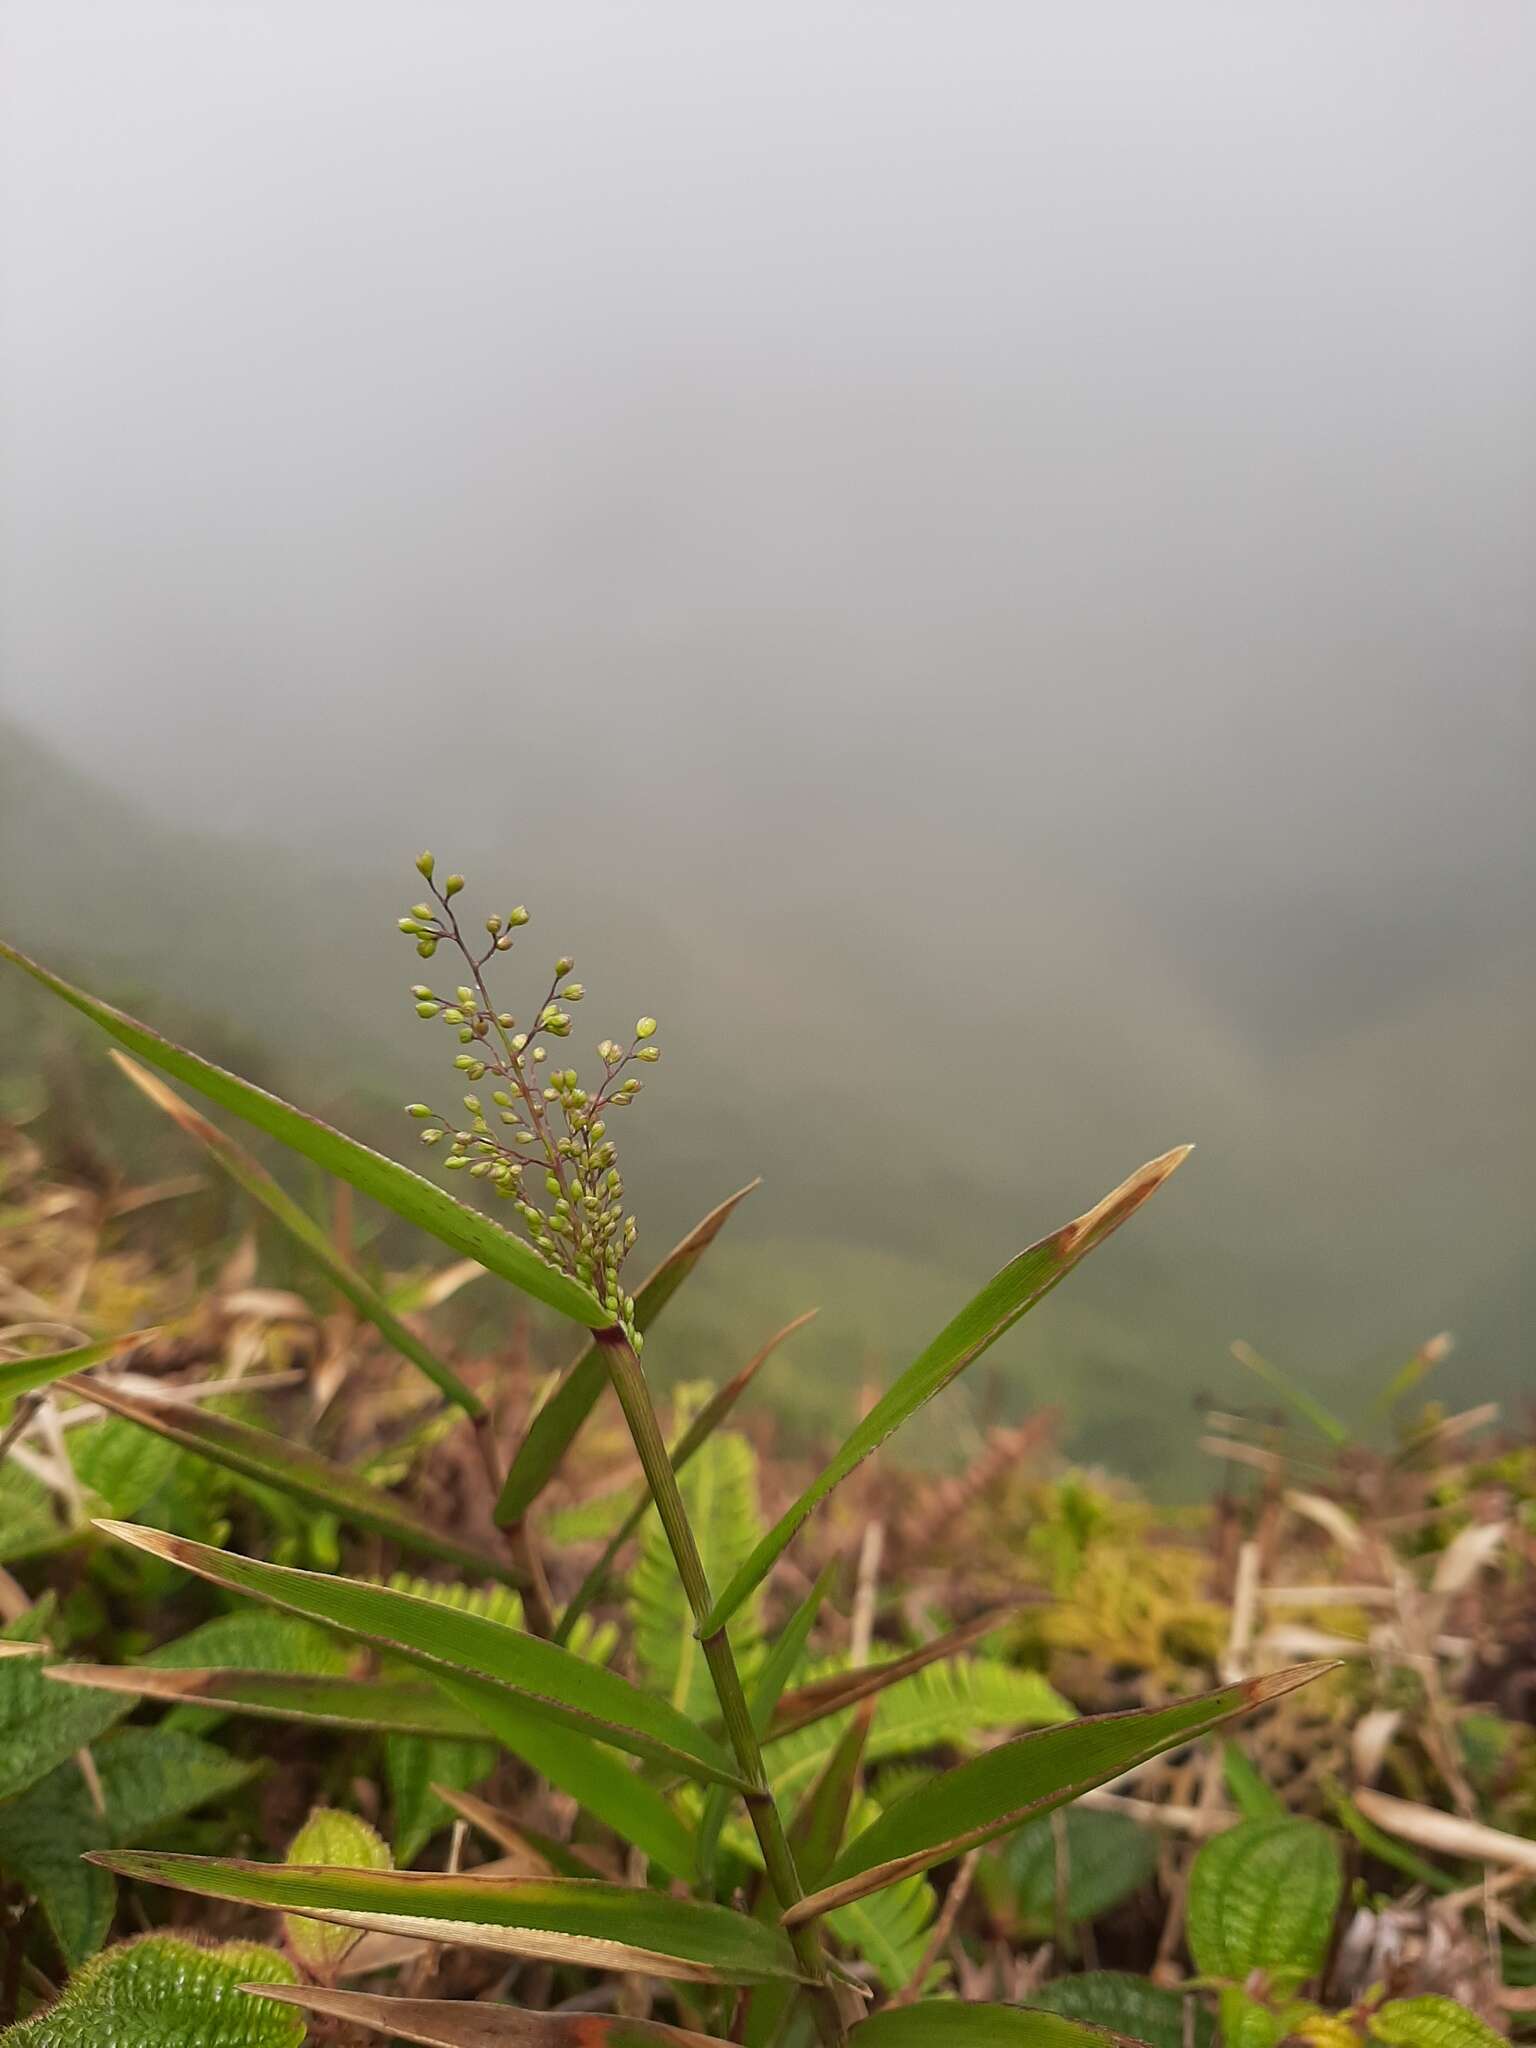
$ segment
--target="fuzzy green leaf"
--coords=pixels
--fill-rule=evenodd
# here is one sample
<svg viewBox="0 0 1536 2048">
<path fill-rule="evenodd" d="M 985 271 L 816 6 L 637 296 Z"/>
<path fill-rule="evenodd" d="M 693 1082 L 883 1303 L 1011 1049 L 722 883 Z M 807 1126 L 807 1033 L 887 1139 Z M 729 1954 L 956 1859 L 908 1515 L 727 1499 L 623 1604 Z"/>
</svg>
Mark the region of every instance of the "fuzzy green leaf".
<svg viewBox="0 0 1536 2048">
<path fill-rule="evenodd" d="M 1387 2001 L 1369 2019 L 1369 2032 L 1387 2048 L 1502 2048 L 1502 2036 L 1463 2006 L 1441 1995 L 1430 1994 Z"/>
<path fill-rule="evenodd" d="M 75 1973 L 59 2001 L 44 2013 L 0 2034 L 6 2048 L 168 2048 L 171 2043 L 196 2043 L 198 2048 L 298 2048 L 305 2038 L 304 2023 L 283 2007 L 248 1996 L 242 1985 L 292 1984 L 296 1973 L 284 1959 L 262 1945 L 241 1942 L 210 1949 L 171 1935 L 157 1934 L 113 1947 Z"/>
<path fill-rule="evenodd" d="M 393 1866 L 389 1849 L 375 1830 L 359 1817 L 333 1808 L 316 1807 L 289 1846 L 286 1862 L 296 1866 L 388 1871 Z M 289 1949 L 310 1975 L 329 1982 L 361 1936 L 353 1930 L 295 1915 L 284 1916 L 284 1934 Z"/>
<path fill-rule="evenodd" d="M 1072 1807 L 1064 1815 L 1067 1868 L 1066 1918 L 1071 1926 L 1093 1921 L 1139 1890 L 1156 1872 L 1159 1849 L 1155 1834 L 1124 1815 Z M 978 1865 L 978 1886 L 998 1923 L 1013 1938 L 1039 1940 L 1051 1937 L 1056 1923 L 1057 1836 L 1051 1816 L 1027 1823 Z"/>
<path fill-rule="evenodd" d="M 1092 1972 L 1062 1977 L 1031 1992 L 1031 2004 L 1147 2044 L 1147 2048 L 1213 2048 L 1215 2030 L 1211 2015 L 1193 1998 L 1152 1984 L 1144 1978 L 1122 1972 Z"/>
<path fill-rule="evenodd" d="M 1190 1879 L 1187 1928 L 1189 1945 L 1199 1972 L 1240 1985 L 1255 1971 L 1264 1971 L 1271 1981 L 1289 1990 L 1322 1971 L 1343 1884 L 1336 1840 L 1326 1829 L 1302 1818 L 1244 1822 L 1207 1842 L 1196 1856 Z"/>
<path fill-rule="evenodd" d="M 131 1700 L 87 1692 L 69 1693 L 47 1683 L 45 1656 L 0 1658 L 0 1801 L 22 1793 L 105 1733 L 131 1709 Z M 5 1641 L 37 1643 L 47 1626 L 48 1610 L 39 1606 L 4 1631 Z"/>
</svg>

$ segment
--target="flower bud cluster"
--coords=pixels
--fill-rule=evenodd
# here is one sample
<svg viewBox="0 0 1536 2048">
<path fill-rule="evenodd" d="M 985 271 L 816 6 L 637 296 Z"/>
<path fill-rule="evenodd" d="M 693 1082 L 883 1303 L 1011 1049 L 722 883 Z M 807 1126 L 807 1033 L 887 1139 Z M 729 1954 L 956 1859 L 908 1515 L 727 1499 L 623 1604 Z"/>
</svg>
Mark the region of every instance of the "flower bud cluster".
<svg viewBox="0 0 1536 2048">
<path fill-rule="evenodd" d="M 469 1084 L 492 1081 L 486 1096 L 471 1091 L 462 1096 L 463 1114 L 448 1120 L 423 1103 L 409 1104 L 406 1114 L 422 1124 L 421 1143 L 444 1148 L 443 1167 L 481 1181 L 511 1205 L 539 1256 L 595 1292 L 617 1319 L 632 1325 L 634 1303 L 620 1285 L 620 1269 L 636 1238 L 635 1218 L 624 1210 L 624 1186 L 607 1120 L 610 1113 L 631 1105 L 644 1085 L 631 1066 L 659 1060 L 655 1019 L 641 1017 L 629 1047 L 605 1038 L 597 1048 L 603 1076 L 590 1091 L 573 1067 L 551 1067 L 547 1040 L 564 1040 L 574 1028 L 570 1009 L 586 995 L 568 955 L 557 959 L 547 995 L 521 1026 L 516 1015 L 493 1006 L 484 973 L 494 956 L 513 949 L 513 934 L 530 921 L 524 906 L 483 921 L 489 944 L 470 943 L 451 904 L 465 884 L 457 873 L 437 884 L 433 855 L 423 852 L 416 864 L 434 902 L 414 904 L 398 925 L 424 959 L 445 942 L 456 948 L 467 968 L 467 980 L 445 995 L 420 982 L 410 990 L 419 1019 L 444 1023 L 459 1044 L 452 1064 Z"/>
</svg>

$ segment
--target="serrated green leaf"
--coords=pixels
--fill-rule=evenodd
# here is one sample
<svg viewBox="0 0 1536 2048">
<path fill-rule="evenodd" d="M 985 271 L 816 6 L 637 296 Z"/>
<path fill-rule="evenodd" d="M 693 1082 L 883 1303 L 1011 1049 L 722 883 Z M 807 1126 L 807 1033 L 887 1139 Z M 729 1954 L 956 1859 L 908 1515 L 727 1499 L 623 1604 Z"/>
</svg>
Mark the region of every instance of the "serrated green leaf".
<svg viewBox="0 0 1536 2048">
<path fill-rule="evenodd" d="M 1202 1845 L 1191 1870 L 1186 1934 L 1197 1968 L 1204 1975 L 1242 1985 L 1254 1971 L 1263 1971 L 1273 1983 L 1289 1991 L 1320 1972 L 1325 1962 L 1343 1881 L 1335 1837 L 1313 1821 L 1289 1818 L 1244 1822 Z"/>
<path fill-rule="evenodd" d="M 112 1514 L 123 1519 L 137 1514 L 171 1478 L 181 1453 L 172 1441 L 156 1436 L 114 1416 L 105 1416 L 102 1420 L 71 1429 L 67 1442 L 69 1460 L 78 1480 Z"/>
<path fill-rule="evenodd" d="M 514 1571 L 507 1559 L 459 1542 L 404 1502 L 305 1446 L 188 1402 L 128 1395 L 94 1381 L 64 1384 L 71 1390 L 139 1429 L 246 1478 L 392 1541 L 414 1554 L 440 1558 L 478 1576 L 506 1577 Z"/>
<path fill-rule="evenodd" d="M 1050 1811 L 1141 1762 L 1185 1743 L 1335 1666 L 1317 1662 L 1203 1694 L 1160 1708 L 1099 1716 L 1017 1738 L 947 1770 L 890 1807 L 842 1852 L 822 1889 L 796 1904 L 785 1916 L 786 1925 L 797 1924 L 1012 1830 L 1025 1820 Z"/>
<path fill-rule="evenodd" d="M 1066 1903 L 1068 1925 L 1077 1925 L 1097 1919 L 1140 1889 L 1156 1872 L 1160 1847 L 1154 1833 L 1124 1815 L 1070 1807 L 1063 1816 L 1068 1877 Z M 1051 1937 L 1056 1921 L 1057 1832 L 1052 1817 L 1027 1823 L 978 1864 L 978 1888 L 1009 1937 L 1039 1940 Z"/>
<path fill-rule="evenodd" d="M 412 1872 L 335 1871 L 139 1852 L 115 1852 L 98 1859 L 118 1874 L 206 1896 L 301 1913 L 340 1925 L 422 1939 L 463 1943 L 490 1951 L 712 1983 L 746 1983 L 800 1975 L 792 1951 L 782 1934 L 727 1908 L 597 1880 L 527 1879 Z"/>
<path fill-rule="evenodd" d="M 1370 2016 L 1369 2031 L 1386 2048 L 1502 2048 L 1502 2036 L 1468 2009 L 1444 1996 L 1430 1994 L 1387 2001 Z"/>
<path fill-rule="evenodd" d="M 474 1419 L 486 1415 L 484 1404 L 414 1331 L 404 1324 L 385 1299 L 337 1250 L 324 1230 L 251 1155 L 157 1079 L 119 1052 L 112 1056 L 137 1087 L 205 1150 L 233 1181 L 265 1208 L 359 1314 L 457 1406 Z"/>
<path fill-rule="evenodd" d="M 240 1942 L 211 1949 L 177 1937 L 157 1934 L 109 1949 L 75 1973 L 59 2001 L 43 2013 L 0 2033 L 5 2048 L 169 2048 L 169 2044 L 196 2043 L 198 2048 L 299 2048 L 307 2032 L 301 2019 L 281 2006 L 245 1995 L 242 1984 L 292 1984 L 296 1973 L 284 1959 L 260 1945 Z"/>
<path fill-rule="evenodd" d="M 136 1020 L 67 983 L 2 940 L 0 958 L 12 962 L 143 1060 L 194 1089 L 321 1167 L 573 1321 L 596 1330 L 607 1326 L 610 1319 L 598 1299 L 480 1212 L 461 1204 L 433 1183 L 162 1036 Z"/>
<path fill-rule="evenodd" d="M 71 1693 L 49 1683 L 44 1673 L 52 1656 L 0 1658 L 0 1800 L 12 1798 L 36 1784 L 81 1749 L 96 1741 L 131 1709 L 131 1700 L 87 1692 Z M 35 1609 L 2 1632 L 8 1641 L 37 1642 L 46 1626 L 46 1611 Z"/>
<path fill-rule="evenodd" d="M 451 1697 L 508 1698 L 512 1704 L 691 1777 L 738 1783 L 735 1762 L 686 1716 L 615 1674 L 535 1636 L 443 1602 L 383 1586 L 251 1560 L 165 1533 L 119 1523 L 102 1523 L 105 1532 L 234 1592 L 247 1594 L 369 1642 L 426 1669 L 436 1682 L 452 1680 Z"/>
<path fill-rule="evenodd" d="M 520 1523 L 552 1477 L 607 1382 L 607 1366 L 595 1342 L 585 1348 L 532 1419 L 509 1470 L 494 1514 L 498 1525 L 511 1528 Z M 758 1184 L 756 1180 L 717 1206 L 675 1247 L 635 1293 L 634 1327 L 642 1334 L 646 1333 L 734 1212 Z"/>
<path fill-rule="evenodd" d="M 1215 2029 L 1210 2014 L 1193 1997 L 1156 1986 L 1141 1977 L 1119 1972 L 1090 1972 L 1060 1978 L 1031 1992 L 1031 2004 L 1105 2029 L 1155 2048 L 1213 2048 Z"/>
<path fill-rule="evenodd" d="M 1222 2048 L 1275 2048 L 1286 2032 L 1285 2024 L 1278 2014 L 1236 1986 L 1227 1986 L 1219 1996 L 1220 2032 Z"/>
<path fill-rule="evenodd" d="M 945 1328 L 869 1412 L 826 1467 L 761 1542 L 721 1594 L 698 1632 L 706 1637 L 723 1626 L 766 1575 L 804 1521 L 830 1492 L 909 1418 L 947 1386 L 1141 1207 L 1189 1154 L 1187 1145 L 1144 1165 L 1090 1211 L 1018 1254 Z"/>
<path fill-rule="evenodd" d="M 127 1728 L 107 1734 L 92 1751 L 104 1810 L 99 1810 L 79 1766 L 73 1759 L 0 1808 L 0 1866 L 39 1902 L 66 1961 L 74 1968 L 100 1947 L 110 1927 L 115 1891 L 110 1875 L 81 1861 L 87 1851 L 111 1847 L 150 1833 L 213 1799 L 226 1797 L 252 1776 L 254 1768 L 197 1739 L 159 1729 Z"/>
<path fill-rule="evenodd" d="M 386 1871 L 393 1867 L 389 1849 L 375 1829 L 358 1816 L 329 1807 L 316 1807 L 290 1844 L 285 1862 L 294 1866 Z M 286 1915 L 283 1922 L 287 1946 L 309 1974 L 329 1982 L 361 1936 L 357 1931 L 294 1915 Z"/>
</svg>

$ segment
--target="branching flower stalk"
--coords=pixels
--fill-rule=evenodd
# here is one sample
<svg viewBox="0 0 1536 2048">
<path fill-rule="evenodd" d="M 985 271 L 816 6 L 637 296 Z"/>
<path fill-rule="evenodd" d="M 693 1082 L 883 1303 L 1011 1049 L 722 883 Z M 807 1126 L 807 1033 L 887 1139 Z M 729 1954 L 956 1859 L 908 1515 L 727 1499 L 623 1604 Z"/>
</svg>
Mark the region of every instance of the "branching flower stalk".
<svg viewBox="0 0 1536 2048">
<path fill-rule="evenodd" d="M 398 924 L 425 960 L 448 942 L 465 962 L 468 978 L 449 998 L 420 983 L 411 989 L 418 1016 L 453 1028 L 462 1047 L 453 1064 L 474 1085 L 491 1076 L 490 1110 L 474 1091 L 462 1097 L 470 1121 L 461 1128 L 420 1102 L 408 1105 L 407 1114 L 423 1123 L 424 1145 L 449 1144 L 443 1166 L 487 1182 L 512 1206 L 541 1257 L 592 1290 L 613 1315 L 613 1325 L 596 1334 L 696 1623 L 704 1624 L 714 1600 L 639 1357 L 642 1339 L 634 1324 L 634 1300 L 621 1288 L 621 1267 L 636 1238 L 635 1218 L 622 1212 L 623 1185 L 605 1115 L 633 1103 L 643 1084 L 628 1068 L 659 1059 L 654 1018 L 641 1017 L 628 1049 L 606 1039 L 597 1048 L 604 1076 L 593 1092 L 584 1089 L 574 1068 L 550 1067 L 547 1040 L 564 1040 L 573 1030 L 569 1007 L 584 998 L 569 956 L 558 959 L 548 993 L 525 1027 L 492 1001 L 485 971 L 530 920 L 524 907 L 484 920 L 489 943 L 480 951 L 468 940 L 453 905 L 466 884 L 458 873 L 436 882 L 434 856 L 424 852 L 416 863 L 434 901 L 414 905 Z M 775 1897 L 784 1911 L 805 1896 L 781 1816 L 768 1783 L 757 1733 L 725 1628 L 704 1635 L 702 1645 L 730 1743 L 746 1787 L 745 1801 Z M 817 1923 L 791 1928 L 789 1937 L 812 1989 L 815 2024 L 825 2048 L 838 2048 L 847 2032 Z"/>
<path fill-rule="evenodd" d="M 557 960 L 547 994 L 525 1025 L 493 1002 L 485 972 L 496 956 L 513 950 L 515 932 L 530 921 L 524 906 L 484 921 L 489 943 L 481 950 L 467 938 L 452 903 L 465 886 L 463 876 L 450 873 L 439 888 L 433 855 L 423 852 L 416 864 L 435 902 L 417 904 L 397 922 L 426 960 L 446 941 L 462 956 L 469 978 L 447 997 L 420 983 L 411 988 L 418 1016 L 453 1028 L 462 1048 L 453 1064 L 472 1085 L 492 1079 L 489 1106 L 473 1091 L 462 1096 L 468 1124 L 445 1118 L 424 1103 L 408 1104 L 407 1115 L 423 1123 L 423 1145 L 449 1144 L 443 1167 L 484 1181 L 513 1206 L 539 1256 L 595 1293 L 640 1348 L 633 1322 L 634 1300 L 621 1289 L 621 1268 L 636 1239 L 635 1218 L 623 1211 L 624 1186 L 606 1118 L 633 1103 L 644 1083 L 630 1068 L 659 1060 L 655 1018 L 641 1017 L 628 1048 L 606 1038 L 597 1046 L 603 1077 L 589 1093 L 575 1069 L 549 1065 L 550 1044 L 571 1036 L 571 1009 L 586 993 L 580 982 L 567 980 L 575 963 L 567 956 Z"/>
</svg>

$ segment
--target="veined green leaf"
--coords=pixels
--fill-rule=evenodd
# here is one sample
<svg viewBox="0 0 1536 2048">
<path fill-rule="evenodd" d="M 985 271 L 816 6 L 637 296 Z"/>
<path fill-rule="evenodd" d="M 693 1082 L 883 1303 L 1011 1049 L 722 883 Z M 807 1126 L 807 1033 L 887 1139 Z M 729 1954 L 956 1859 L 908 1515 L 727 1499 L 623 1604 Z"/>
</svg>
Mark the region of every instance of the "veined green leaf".
<svg viewBox="0 0 1536 2048">
<path fill-rule="evenodd" d="M 1149 1983 L 1147 1979 L 1124 1972 L 1098 1971 L 1064 1976 L 1038 1988 L 1031 1994 L 1034 2005 L 1147 2044 L 1147 2048 L 1213 2048 L 1215 2029 L 1211 2016 L 1197 1998 Z"/>
<path fill-rule="evenodd" d="M 523 1520 L 535 1499 L 548 1483 L 607 1382 L 607 1366 L 596 1343 L 587 1345 L 533 1418 L 509 1470 L 494 1516 L 499 1526 L 514 1527 Z M 641 1335 L 647 1331 L 742 1201 L 760 1184 L 754 1180 L 704 1217 L 668 1255 L 635 1293 L 634 1324 Z"/>
<path fill-rule="evenodd" d="M 117 1522 L 101 1522 L 103 1531 L 229 1590 L 260 1598 L 423 1665 L 438 1682 L 455 1681 L 455 1697 L 506 1694 L 532 1712 L 697 1779 L 739 1783 L 735 1762 L 686 1716 L 610 1671 L 532 1635 L 458 1608 L 386 1587 L 247 1559 L 168 1534 Z"/>
<path fill-rule="evenodd" d="M 715 1435 L 761 1368 L 781 1344 L 815 1318 L 816 1310 L 805 1312 L 778 1331 L 730 1381 L 715 1391 L 688 1425 L 668 1455 L 674 1471 L 680 1474 L 699 1450 Z M 643 1486 L 563 1613 L 553 1639 L 564 1644 L 576 1622 L 598 1596 L 612 1570 L 618 1554 L 640 1526 L 652 1504 L 649 1490 Z"/>
<path fill-rule="evenodd" d="M 191 1107 L 162 1082 L 116 1050 L 111 1056 L 140 1090 L 188 1135 L 201 1144 L 231 1179 L 267 1210 L 326 1276 L 341 1295 L 448 1398 L 474 1419 L 487 1413 L 478 1396 L 399 1317 L 376 1289 L 341 1256 L 324 1230 L 247 1151 Z"/>
<path fill-rule="evenodd" d="M 340 1730 L 372 1731 L 454 1741 L 476 1741 L 483 1736 L 483 1724 L 448 1700 L 436 1686 L 379 1675 L 366 1678 L 211 1668 L 169 1669 L 156 1666 L 114 1666 L 63 1664 L 51 1667 L 45 1676 L 57 1683 L 274 1720 L 288 1721 Z"/>
<path fill-rule="evenodd" d="M 54 2006 L 0 2035 L 6 2048 L 151 2048 L 195 2041 L 199 2048 L 299 2048 L 306 2036 L 302 2020 L 276 2006 L 244 1997 L 240 1987 L 293 1982 L 294 1968 L 274 1951 L 254 1943 L 233 1943 L 209 1949 L 172 1935 L 156 1934 L 112 1947 L 77 1971 Z"/>
<path fill-rule="evenodd" d="M 849 2036 L 853 2048 L 1116 2048 L 1124 2039 L 1100 2027 L 1044 2010 L 1020 2006 L 964 2003 L 949 1998 L 884 2009 L 854 2028 Z"/>
<path fill-rule="evenodd" d="M 1287 1818 L 1243 1822 L 1203 1844 L 1194 1861 L 1189 1884 L 1187 1931 L 1191 1953 L 1200 1973 L 1242 1985 L 1254 1971 L 1263 1971 L 1278 1988 L 1290 1990 L 1322 1971 L 1343 1883 L 1335 1837 L 1309 1819 Z"/>
<path fill-rule="evenodd" d="M 1025 1735 L 946 1770 L 897 1801 L 847 1847 L 829 1872 L 825 1886 L 790 1909 L 785 1924 L 798 1924 L 912 1873 L 950 1859 L 1072 1799 L 1153 1756 L 1179 1746 L 1335 1667 L 1333 1662 L 1317 1662 L 1199 1695 L 1166 1707 L 1098 1716 Z"/>
<path fill-rule="evenodd" d="M 620 1972 L 633 1971 L 694 1982 L 747 1983 L 800 1975 L 784 1935 L 730 1909 L 598 1880 L 516 1879 L 423 1872 L 340 1871 L 141 1852 L 112 1852 L 94 1859 L 117 1874 L 215 1898 L 303 1914 L 345 1926 Z"/>
<path fill-rule="evenodd" d="M 130 1711 L 132 1701 L 56 1693 L 46 1683 L 44 1654 L 8 1657 L 0 1661 L 0 1801 L 20 1794 L 93 1742 Z M 7 1628 L 7 1640 L 37 1647 L 47 1625 L 48 1609 L 41 1603 Z"/>
<path fill-rule="evenodd" d="M 305 1986 L 261 1990 L 261 1994 L 323 2017 L 372 2028 L 392 2039 L 433 2048 L 729 2048 L 718 2039 L 650 2020 L 600 2014 L 532 2012 L 487 2003 L 390 1997 Z"/>
<path fill-rule="evenodd" d="M 144 1344 L 159 1333 L 153 1329 L 146 1329 L 96 1343 L 76 1347 L 69 1350 L 0 1361 L 0 1404 L 54 1383 L 72 1374 L 85 1371 Z"/>
<path fill-rule="evenodd" d="M 1124 1222 L 1164 1183 L 1193 1148 L 1184 1145 L 1141 1167 L 1090 1211 L 1017 1255 L 946 1327 L 869 1412 L 828 1465 L 773 1528 L 721 1594 L 699 1632 L 706 1637 L 722 1627 L 764 1577 L 807 1517 L 832 1490 L 903 1423 L 947 1386 Z"/>
<path fill-rule="evenodd" d="M 1442 1995 L 1429 1994 L 1387 2001 L 1368 2017 L 1369 2034 L 1388 2048 L 1501 2048 L 1502 2036 L 1465 2007 Z"/>
<path fill-rule="evenodd" d="M 168 1040 L 131 1017 L 61 979 L 2 940 L 0 958 L 11 961 L 146 1062 L 201 1093 L 398 1214 L 573 1321 L 593 1329 L 605 1328 L 611 1319 L 596 1297 L 480 1212 L 456 1201 L 438 1186 L 281 1100 Z"/>
<path fill-rule="evenodd" d="M 1122 1814 L 1072 1806 L 1062 1816 L 1067 1871 L 1066 1917 L 1069 1927 L 1095 1920 L 1135 1893 L 1156 1874 L 1159 1850 L 1156 1833 Z M 1047 1816 L 1027 1823 L 978 1862 L 977 1883 L 1000 1930 L 1011 1939 L 1050 1939 L 1057 1920 L 1058 1840 L 1056 1818 Z"/>
<path fill-rule="evenodd" d="M 191 1403 L 126 1394 L 97 1380 L 64 1383 L 66 1390 L 186 1451 L 395 1542 L 412 1553 L 439 1558 L 476 1575 L 515 1580 L 516 1570 L 508 1560 L 483 1553 L 448 1536 L 408 1505 L 309 1448 Z"/>
</svg>

